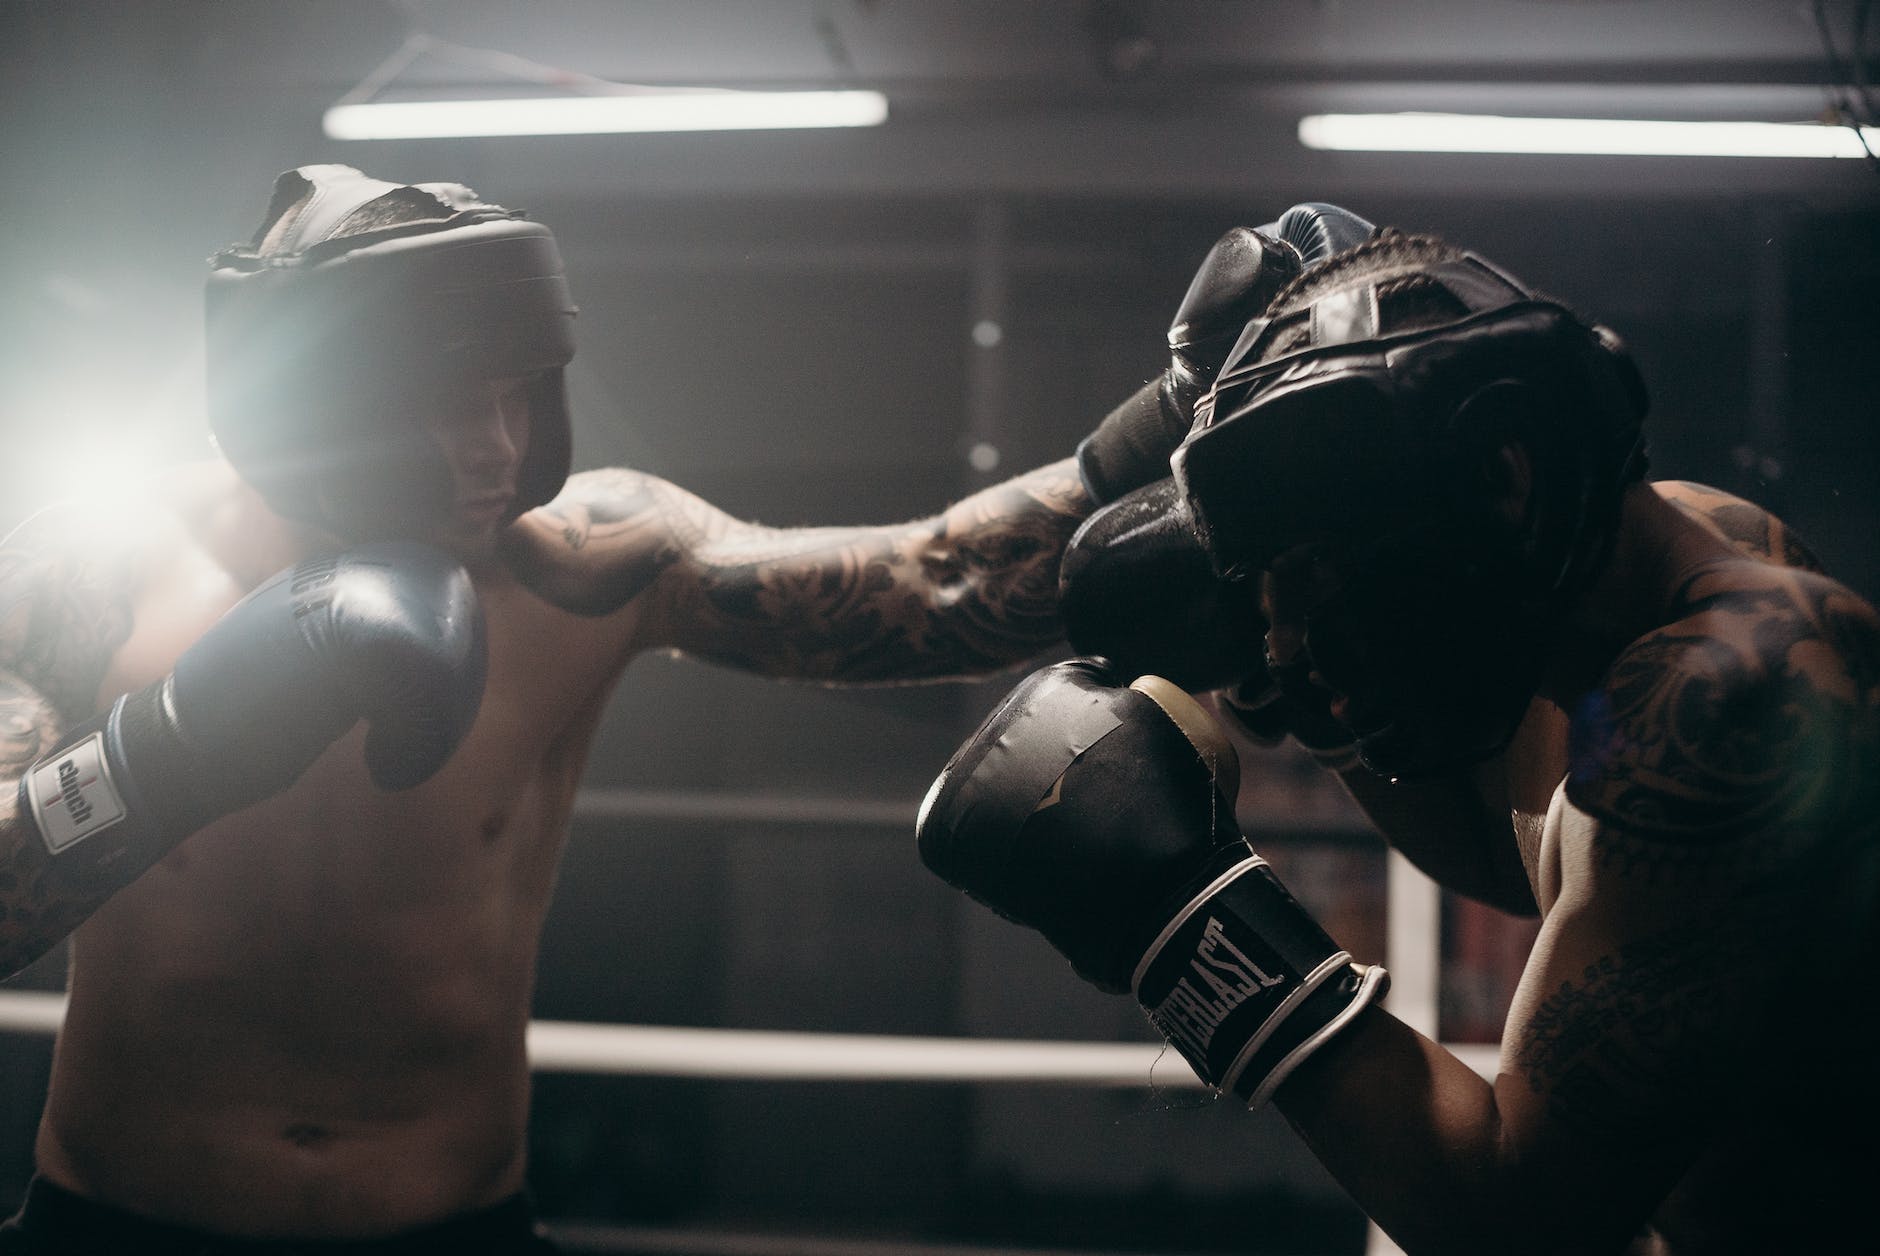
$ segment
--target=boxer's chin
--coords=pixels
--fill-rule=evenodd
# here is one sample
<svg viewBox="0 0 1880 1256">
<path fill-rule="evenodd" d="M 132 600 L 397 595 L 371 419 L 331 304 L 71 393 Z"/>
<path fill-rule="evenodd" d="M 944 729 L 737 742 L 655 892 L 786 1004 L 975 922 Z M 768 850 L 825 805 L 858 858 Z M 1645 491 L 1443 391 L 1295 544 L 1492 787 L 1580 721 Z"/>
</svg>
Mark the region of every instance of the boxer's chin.
<svg viewBox="0 0 1880 1256">
<path fill-rule="evenodd" d="M 450 553 L 466 566 L 475 567 L 489 564 L 495 560 L 498 552 L 498 538 L 505 526 L 504 520 L 466 520 L 456 515 L 431 525 L 422 538 Z"/>
</svg>

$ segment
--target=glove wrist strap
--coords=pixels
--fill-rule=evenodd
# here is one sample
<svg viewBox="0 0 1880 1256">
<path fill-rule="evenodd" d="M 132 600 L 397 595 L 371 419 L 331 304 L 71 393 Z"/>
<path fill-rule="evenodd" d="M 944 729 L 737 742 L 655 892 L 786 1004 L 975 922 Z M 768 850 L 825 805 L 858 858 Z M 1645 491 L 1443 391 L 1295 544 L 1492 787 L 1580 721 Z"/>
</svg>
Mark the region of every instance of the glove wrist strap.
<svg viewBox="0 0 1880 1256">
<path fill-rule="evenodd" d="M 122 764 L 119 715 L 126 699 L 120 697 L 110 711 L 72 728 L 57 748 L 34 763 L 21 777 L 18 786 L 18 814 L 29 819 L 54 866 L 85 881 L 118 880 L 116 870 L 133 848 L 146 843 L 139 814 L 144 810 L 140 791 Z"/>
<path fill-rule="evenodd" d="M 1218 875 L 1163 929 L 1136 969 L 1132 989 L 1152 1022 L 1209 1086 L 1241 1096 L 1252 1108 L 1263 1104 L 1286 1076 L 1384 992 L 1388 979 L 1381 968 L 1360 969 L 1297 903 L 1261 857 L 1253 854 Z"/>
<path fill-rule="evenodd" d="M 54 867 L 80 884 L 99 889 L 119 887 L 139 875 L 181 838 L 222 813 L 207 800 L 210 781 L 192 767 L 168 704 L 168 684 L 162 681 L 119 697 L 108 711 L 69 730 L 57 748 L 34 763 L 19 780 L 18 814 L 30 820 Z M 148 770 L 132 771 L 133 759 Z"/>
<path fill-rule="evenodd" d="M 1151 379 L 1111 412 L 1077 446 L 1076 459 L 1084 489 L 1095 505 L 1107 504 L 1134 489 L 1170 475 L 1169 457 L 1187 433 L 1186 419 L 1165 396 L 1166 374 Z"/>
</svg>

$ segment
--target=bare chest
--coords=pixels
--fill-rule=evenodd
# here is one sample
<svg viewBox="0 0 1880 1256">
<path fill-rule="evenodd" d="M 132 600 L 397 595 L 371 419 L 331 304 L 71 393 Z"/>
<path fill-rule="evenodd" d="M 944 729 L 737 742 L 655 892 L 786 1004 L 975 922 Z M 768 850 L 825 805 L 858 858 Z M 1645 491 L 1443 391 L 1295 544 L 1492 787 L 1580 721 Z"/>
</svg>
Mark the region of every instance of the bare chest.
<svg viewBox="0 0 1880 1256">
<path fill-rule="evenodd" d="M 546 903 L 587 744 L 618 669 L 617 651 L 592 622 L 558 612 L 509 583 L 479 591 L 490 645 L 488 678 L 476 721 L 453 757 L 434 778 L 408 791 L 376 789 L 363 769 L 363 725 L 340 739 L 289 789 L 192 835 L 111 907 L 93 935 L 108 934 L 113 921 L 140 945 L 160 930 L 171 953 L 183 958 L 198 941 L 205 957 L 245 934 L 242 952 L 259 957 L 265 938 L 302 953 L 312 938 L 337 953 L 352 936 L 364 952 L 408 945 L 423 949 L 453 938 L 460 947 L 505 952 L 528 947 Z M 242 593 L 211 562 L 184 559 L 140 595 L 130 636 L 114 658 L 100 697 L 158 680 L 187 646 Z"/>
</svg>

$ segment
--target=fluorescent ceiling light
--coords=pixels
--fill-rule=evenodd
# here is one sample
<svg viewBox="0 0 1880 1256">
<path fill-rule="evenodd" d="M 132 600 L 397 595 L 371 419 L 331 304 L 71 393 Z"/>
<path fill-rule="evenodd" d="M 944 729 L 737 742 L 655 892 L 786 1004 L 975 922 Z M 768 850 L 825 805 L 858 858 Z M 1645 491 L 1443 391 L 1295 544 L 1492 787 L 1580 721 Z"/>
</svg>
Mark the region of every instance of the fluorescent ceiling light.
<svg viewBox="0 0 1880 1256">
<path fill-rule="evenodd" d="M 1298 130 L 1299 141 L 1310 149 L 1368 151 L 1852 158 L 1865 156 L 1860 139 L 1847 127 L 1814 123 L 1796 124 L 1759 122 L 1664 121 L 1486 116 L 1436 113 L 1391 113 L 1383 114 L 1324 114 L 1302 117 Z M 1880 145 L 1880 129 L 1865 128 L 1868 144 Z"/>
<path fill-rule="evenodd" d="M 355 140 L 604 133 L 874 126 L 886 120 L 888 102 L 880 92 L 849 90 L 786 92 L 742 91 L 684 91 L 545 98 L 374 102 L 335 105 L 324 114 L 324 134 L 335 140 Z"/>
</svg>

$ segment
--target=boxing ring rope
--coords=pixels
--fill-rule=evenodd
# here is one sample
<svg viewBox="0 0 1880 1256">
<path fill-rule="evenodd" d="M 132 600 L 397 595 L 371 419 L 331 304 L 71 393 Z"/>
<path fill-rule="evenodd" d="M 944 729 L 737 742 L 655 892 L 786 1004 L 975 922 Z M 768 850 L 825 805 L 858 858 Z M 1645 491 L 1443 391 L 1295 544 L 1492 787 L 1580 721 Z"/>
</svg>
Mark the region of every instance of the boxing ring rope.
<svg viewBox="0 0 1880 1256">
<path fill-rule="evenodd" d="M 527 1029 L 530 1066 L 535 1072 L 778 1081 L 992 1084 L 1026 1083 L 1109 1088 L 1200 1089 L 1200 1083 L 1177 1055 L 1156 1045 L 817 1033 L 535 1021 Z M 749 1235 L 728 1236 L 715 1248 L 693 1235 L 668 1241 L 656 1230 L 615 1228 L 590 1234 L 561 1233 L 564 1240 L 586 1237 L 585 1249 L 747 1256 L 877 1256 L 892 1251 L 914 1256 L 995 1256 L 991 1249 L 913 1244 L 822 1243 L 795 1236 L 770 1245 Z M 67 998 L 56 992 L 0 990 L 0 1033 L 54 1034 L 62 1022 Z M 1460 1043 L 1449 1048 L 1491 1080 L 1496 1070 L 1496 1048 Z M 1398 1248 L 1373 1225 L 1367 1231 L 1366 1256 L 1401 1256 Z"/>
<path fill-rule="evenodd" d="M 715 1029 L 537 1020 L 530 1024 L 526 1043 L 534 1072 L 780 1081 L 1011 1084 L 1050 1084 L 1104 1088 L 1199 1088 L 1200 1084 L 1176 1054 L 1156 1044 L 1141 1044 Z M 66 996 L 56 992 L 0 990 L 0 1032 L 40 1035 L 56 1034 L 65 1013 Z M 1495 1048 L 1460 1044 L 1451 1048 L 1479 1071 L 1494 1076 Z"/>
<path fill-rule="evenodd" d="M 970 1083 L 1035 1083 L 1109 1087 L 1199 1088 L 1199 1083 L 1178 1056 L 1155 1044 L 1122 1044 L 692 1028 L 535 1020 L 529 1025 L 527 1043 L 531 1068 L 536 1072 L 779 1081 Z M 50 992 L 0 990 L 0 1032 L 50 1034 L 57 1031 L 65 1010 L 65 995 Z"/>
<path fill-rule="evenodd" d="M 1048 1084 L 1102 1088 L 1201 1088 L 1179 1056 L 1157 1044 L 797 1032 L 536 1020 L 527 1028 L 530 1065 L 534 1072 L 777 1081 L 990 1084 Z M 849 797 L 589 787 L 577 794 L 575 815 L 587 819 L 655 819 L 725 823 L 769 822 L 834 827 L 913 828 L 914 803 Z M 1385 1005 L 1425 1035 L 1436 1036 L 1437 890 L 1429 880 L 1393 851 L 1388 864 L 1388 956 L 1394 985 Z M 0 989 L 0 1033 L 54 1035 L 64 1019 L 65 995 L 55 992 Z M 1482 1076 L 1494 1078 L 1498 1051 L 1493 1045 L 1445 1044 Z M 1293 831 L 1301 831 L 1300 816 L 1284 817 Z M 1305 816 L 1307 831 L 1321 825 Z"/>
<path fill-rule="evenodd" d="M 1176 1054 L 1155 1043 L 1138 1044 L 717 1029 L 536 1020 L 527 1027 L 527 1051 L 532 1071 L 544 1073 L 839 1083 L 1037 1084 L 1116 1089 L 1201 1089 L 1200 1083 Z M 575 813 L 582 818 L 805 824 L 827 827 L 912 827 L 914 808 L 905 802 L 834 797 L 588 788 L 578 794 Z M 1412 1027 L 1434 1038 L 1437 1025 L 1439 890 L 1400 855 L 1392 851 L 1387 862 L 1387 947 L 1394 985 L 1385 1005 Z M 0 1033 L 56 1035 L 65 1014 L 66 996 L 55 992 L 0 989 Z M 1497 1072 L 1498 1050 L 1494 1045 L 1444 1044 L 1465 1063 L 1491 1081 Z M 1365 1256 L 1402 1256 L 1399 1249 L 1375 1225 L 1368 1227 Z M 728 1256 L 747 1256 L 756 1251 L 749 1236 L 738 1236 L 723 1247 Z M 1322 828 L 1316 817 L 1288 816 L 1293 831 Z M 638 1234 L 633 1251 L 657 1251 L 658 1234 Z M 793 1256 L 809 1252 L 800 1237 L 791 1241 Z M 828 1256 L 854 1256 L 846 1249 L 831 1249 Z M 702 1250 L 692 1235 L 686 1252 Z"/>
<path fill-rule="evenodd" d="M 775 823 L 833 828 L 888 828 L 904 830 L 910 851 L 919 801 L 773 792 L 722 793 L 708 790 L 589 787 L 578 791 L 573 815 L 580 819 L 677 821 L 703 823 Z M 1344 814 L 1254 809 L 1240 811 L 1242 823 L 1256 830 L 1282 829 L 1292 835 L 1348 832 L 1354 822 Z"/>
</svg>

